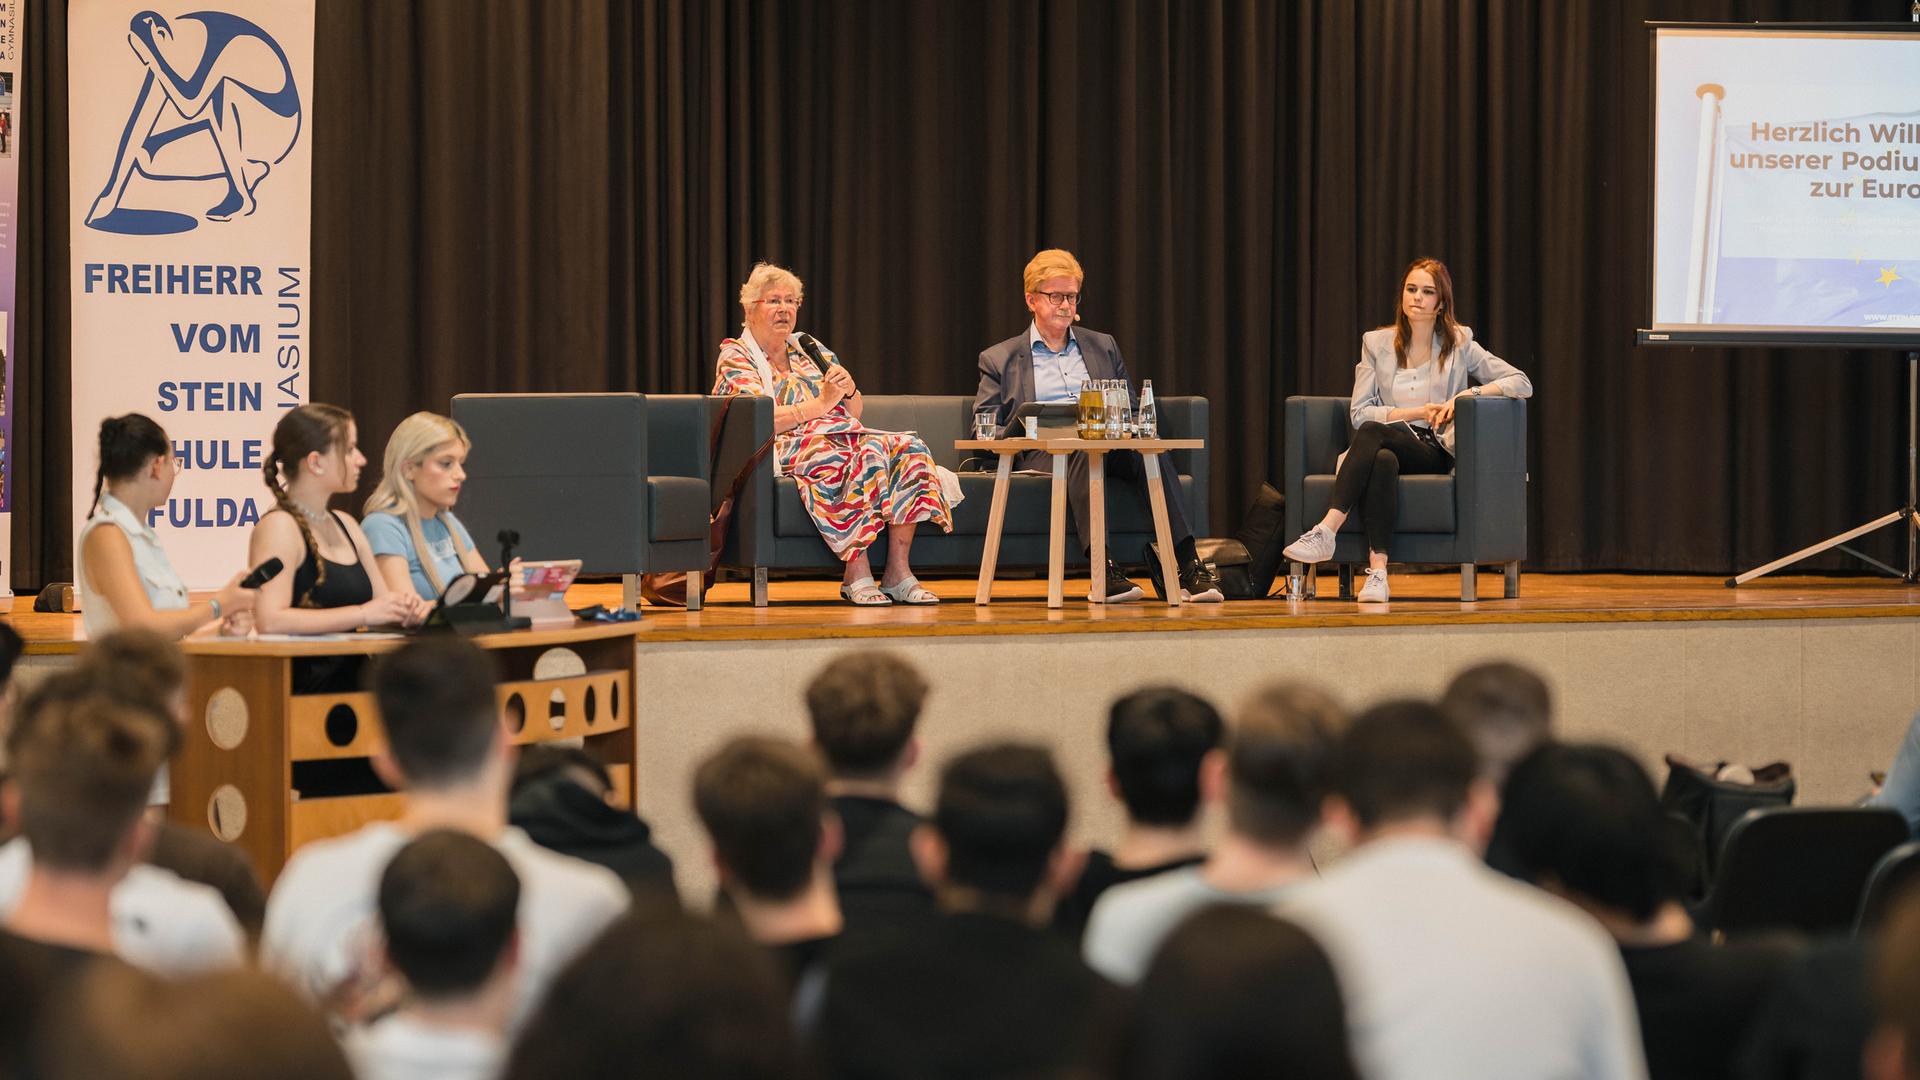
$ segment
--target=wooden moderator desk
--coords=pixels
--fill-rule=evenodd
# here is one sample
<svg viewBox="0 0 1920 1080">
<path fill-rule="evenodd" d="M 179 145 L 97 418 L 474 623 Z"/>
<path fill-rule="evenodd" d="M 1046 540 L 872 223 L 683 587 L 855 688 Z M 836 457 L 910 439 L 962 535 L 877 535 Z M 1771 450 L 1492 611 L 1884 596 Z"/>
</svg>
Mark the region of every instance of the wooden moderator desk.
<svg viewBox="0 0 1920 1080">
<path fill-rule="evenodd" d="M 989 451 L 999 456 L 975 604 L 990 604 L 1014 458 L 1026 451 L 1042 451 L 1051 455 L 1051 500 L 1047 607 L 1063 608 L 1067 463 L 1072 452 L 1088 454 L 1091 544 L 1090 561 L 1090 597 L 1097 602 L 1103 597 L 1105 585 L 1106 543 L 1104 479 L 1104 456 L 1117 450 L 1141 453 L 1168 606 L 1180 605 L 1180 590 L 1160 474 L 1160 456 L 1170 450 L 1203 449 L 1202 439 L 1092 439 L 1043 437 L 956 440 L 955 449 Z"/>
<path fill-rule="evenodd" d="M 370 821 L 398 816 L 402 799 L 373 781 L 369 758 L 384 748 L 384 736 L 371 692 L 303 693 L 296 691 L 298 670 L 315 662 L 356 666 L 407 643 L 406 636 L 367 634 L 268 640 L 200 638 L 182 642 L 189 663 L 187 728 L 181 750 L 171 763 L 169 818 L 244 848 L 269 885 L 294 850 L 310 841 L 351 831 Z M 635 798 L 634 639 L 639 623 L 578 624 L 571 628 L 478 635 L 470 640 L 494 653 L 501 668 L 497 694 L 511 740 L 522 744 L 578 737 L 586 749 L 608 765 L 617 792 L 629 807 Z"/>
</svg>

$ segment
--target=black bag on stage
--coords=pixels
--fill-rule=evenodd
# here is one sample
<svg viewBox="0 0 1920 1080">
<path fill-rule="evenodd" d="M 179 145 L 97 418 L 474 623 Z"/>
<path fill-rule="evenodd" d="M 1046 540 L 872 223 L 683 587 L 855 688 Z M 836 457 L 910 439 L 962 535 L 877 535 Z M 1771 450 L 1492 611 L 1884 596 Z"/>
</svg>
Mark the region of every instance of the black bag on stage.
<svg viewBox="0 0 1920 1080">
<path fill-rule="evenodd" d="M 1260 599 L 1265 593 L 1254 592 L 1250 577 L 1250 559 L 1247 549 L 1237 539 L 1195 538 L 1197 556 L 1202 563 L 1212 565 L 1219 578 L 1222 597 L 1228 600 Z M 1160 567 L 1157 543 L 1148 541 L 1142 554 L 1157 598 L 1166 599 L 1159 576 Z"/>
<path fill-rule="evenodd" d="M 1749 810 L 1791 805 L 1797 786 L 1790 764 L 1781 761 L 1751 769 L 1752 781 L 1719 778 L 1729 763 L 1720 762 L 1710 766 L 1696 766 L 1671 754 L 1664 756 L 1670 771 L 1661 794 L 1661 806 L 1686 824 L 1696 849 L 1694 895 L 1702 897 L 1715 876 L 1725 840 L 1734 823 Z"/>
<path fill-rule="evenodd" d="M 1248 583 L 1252 599 L 1268 596 L 1282 560 L 1282 552 L 1288 539 L 1283 533 L 1285 521 L 1284 496 L 1270 484 L 1263 482 L 1252 503 L 1243 517 L 1243 525 L 1235 536 L 1249 556 Z"/>
<path fill-rule="evenodd" d="M 1270 484 L 1264 482 L 1244 516 L 1242 527 L 1233 539 L 1195 538 L 1196 552 L 1200 561 L 1211 565 L 1219 576 L 1222 595 L 1227 600 L 1262 599 L 1269 595 L 1281 561 L 1281 553 L 1285 545 L 1284 526 L 1284 496 Z M 1148 542 L 1143 556 L 1157 597 L 1166 598 L 1158 576 L 1159 568 L 1157 543 Z"/>
</svg>

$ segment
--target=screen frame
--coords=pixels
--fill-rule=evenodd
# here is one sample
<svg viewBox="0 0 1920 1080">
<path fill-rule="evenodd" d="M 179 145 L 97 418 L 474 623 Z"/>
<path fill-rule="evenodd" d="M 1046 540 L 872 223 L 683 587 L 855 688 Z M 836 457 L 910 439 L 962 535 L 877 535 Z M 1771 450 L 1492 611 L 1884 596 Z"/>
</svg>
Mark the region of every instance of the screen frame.
<svg viewBox="0 0 1920 1080">
<path fill-rule="evenodd" d="M 1771 346 L 1805 348 L 1883 348 L 1905 351 L 1920 347 L 1920 327 L 1867 328 L 1731 325 L 1724 327 L 1679 329 L 1655 326 L 1655 282 L 1658 149 L 1651 144 L 1656 135 L 1659 30 L 1744 33 L 1885 34 L 1905 34 L 1920 38 L 1920 22 L 1713 22 L 1648 20 L 1648 133 L 1649 139 L 1646 236 L 1647 246 L 1645 309 L 1647 325 L 1635 330 L 1636 344 L 1644 346 Z"/>
</svg>

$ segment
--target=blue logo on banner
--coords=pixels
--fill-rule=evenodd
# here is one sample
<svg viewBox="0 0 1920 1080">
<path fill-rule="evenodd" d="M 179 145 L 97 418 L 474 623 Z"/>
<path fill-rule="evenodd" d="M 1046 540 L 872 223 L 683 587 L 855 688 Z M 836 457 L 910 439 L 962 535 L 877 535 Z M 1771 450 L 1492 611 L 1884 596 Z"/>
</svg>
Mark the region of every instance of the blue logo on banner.
<svg viewBox="0 0 1920 1080">
<path fill-rule="evenodd" d="M 131 19 L 127 41 L 147 73 L 133 101 L 110 175 L 85 218 L 87 227 L 110 233 L 144 235 L 182 233 L 198 227 L 200 217 L 219 222 L 254 213 L 260 183 L 297 143 L 304 117 L 293 72 L 282 48 L 256 24 L 230 13 L 210 11 L 182 14 L 178 19 L 197 21 L 204 30 L 204 45 L 176 38 L 166 18 L 145 10 Z M 218 196 L 218 202 L 206 208 L 206 199 Z"/>
</svg>

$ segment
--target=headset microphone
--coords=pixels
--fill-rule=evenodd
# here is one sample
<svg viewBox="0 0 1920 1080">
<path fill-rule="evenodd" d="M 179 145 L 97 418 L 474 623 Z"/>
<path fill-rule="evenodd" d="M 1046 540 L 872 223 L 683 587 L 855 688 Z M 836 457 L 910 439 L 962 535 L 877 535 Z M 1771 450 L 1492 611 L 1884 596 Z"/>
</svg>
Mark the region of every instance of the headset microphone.
<svg viewBox="0 0 1920 1080">
<path fill-rule="evenodd" d="M 1073 317 L 1073 322 L 1077 323 L 1081 321 L 1081 317 L 1077 312 Z"/>
</svg>

